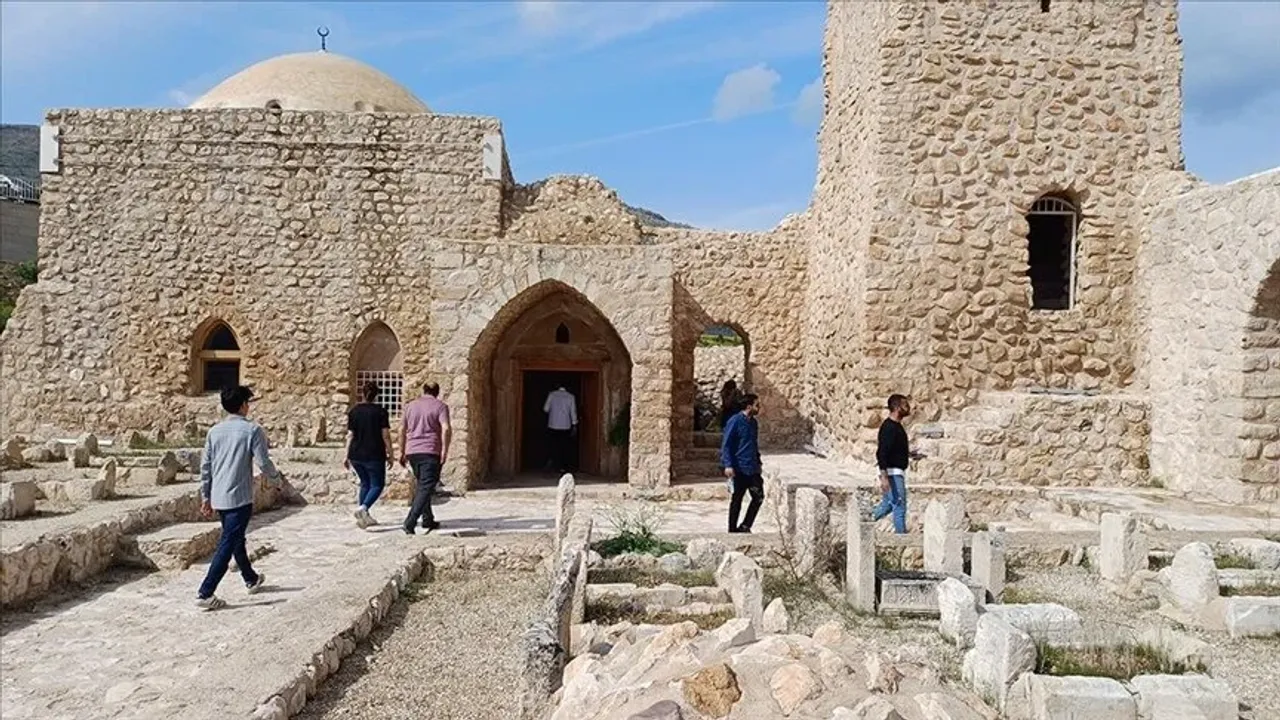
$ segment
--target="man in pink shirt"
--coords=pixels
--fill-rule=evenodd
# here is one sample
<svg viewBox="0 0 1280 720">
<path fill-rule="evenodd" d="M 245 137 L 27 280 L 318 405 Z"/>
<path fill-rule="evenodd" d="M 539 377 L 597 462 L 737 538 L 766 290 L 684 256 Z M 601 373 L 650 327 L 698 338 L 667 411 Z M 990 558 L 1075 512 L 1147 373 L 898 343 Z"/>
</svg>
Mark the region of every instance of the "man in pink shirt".
<svg viewBox="0 0 1280 720">
<path fill-rule="evenodd" d="M 416 490 L 412 506 L 403 526 L 405 534 L 415 534 L 415 526 L 420 517 L 423 529 L 429 532 L 439 527 L 433 516 L 431 499 L 440 479 L 442 466 L 446 462 L 452 434 L 448 406 L 439 399 L 439 384 L 429 383 L 424 386 L 424 394 L 407 405 L 403 413 L 401 453 L 398 461 L 402 467 L 408 464 L 416 480 Z"/>
</svg>

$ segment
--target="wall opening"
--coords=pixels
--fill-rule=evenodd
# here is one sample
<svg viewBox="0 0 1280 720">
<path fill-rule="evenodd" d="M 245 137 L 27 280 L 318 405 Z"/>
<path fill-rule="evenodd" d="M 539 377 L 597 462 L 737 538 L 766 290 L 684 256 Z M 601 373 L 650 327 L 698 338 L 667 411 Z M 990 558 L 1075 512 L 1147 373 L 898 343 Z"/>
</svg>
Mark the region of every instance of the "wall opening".
<svg viewBox="0 0 1280 720">
<path fill-rule="evenodd" d="M 1243 372 L 1242 385 L 1244 409 L 1239 447 L 1243 450 L 1242 481 L 1254 486 L 1280 484 L 1280 261 L 1276 261 L 1257 292 L 1243 339 Z"/>
<path fill-rule="evenodd" d="M 351 397 L 355 403 L 360 400 L 359 390 L 366 382 L 373 382 L 379 386 L 379 392 L 376 403 L 385 408 L 392 417 L 398 417 L 402 411 L 405 394 L 402 351 L 399 341 L 391 328 L 381 321 L 373 321 L 358 337 L 352 348 L 350 366 Z"/>
<path fill-rule="evenodd" d="M 1050 9 L 1051 0 L 1040 0 L 1040 9 L 1042 13 L 1049 13 Z"/>
<path fill-rule="evenodd" d="M 718 432 L 732 413 L 738 410 L 738 399 L 749 390 L 747 386 L 747 344 L 745 338 L 732 327 L 722 324 L 715 324 L 705 328 L 699 336 L 693 352 L 694 380 L 696 387 L 694 402 L 694 432 Z"/>
<path fill-rule="evenodd" d="M 1032 288 L 1031 308 L 1039 310 L 1066 310 L 1074 307 L 1076 250 L 1079 214 L 1074 204 L 1065 198 L 1054 196 L 1045 196 L 1035 201 L 1026 217 L 1028 224 L 1028 274 Z"/>
<path fill-rule="evenodd" d="M 560 323 L 555 330 L 555 342 L 559 344 L 566 344 L 570 343 L 570 332 L 568 327 L 564 323 Z"/>
<path fill-rule="evenodd" d="M 242 354 L 235 334 L 227 324 L 220 320 L 210 321 L 202 333 L 197 334 L 197 351 L 192 383 L 193 391 L 199 393 L 216 393 L 225 388 L 241 384 L 241 368 Z"/>
</svg>

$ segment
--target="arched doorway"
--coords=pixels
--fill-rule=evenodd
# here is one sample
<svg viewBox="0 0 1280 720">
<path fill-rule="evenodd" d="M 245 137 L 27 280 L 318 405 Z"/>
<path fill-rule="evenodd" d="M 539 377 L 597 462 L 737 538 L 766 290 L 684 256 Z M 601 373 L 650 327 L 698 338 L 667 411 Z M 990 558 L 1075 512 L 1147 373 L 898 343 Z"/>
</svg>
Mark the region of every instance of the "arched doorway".
<svg viewBox="0 0 1280 720">
<path fill-rule="evenodd" d="M 1257 292 L 1246 326 L 1242 344 L 1243 356 L 1242 398 L 1244 405 L 1242 416 L 1244 421 L 1240 434 L 1242 453 L 1241 481 L 1254 486 L 1280 486 L 1280 261 L 1275 261 Z"/>
<path fill-rule="evenodd" d="M 547 281 L 524 291 L 499 312 L 474 345 L 469 360 L 469 401 L 473 429 L 468 451 L 474 480 L 483 486 L 542 477 L 552 483 L 559 474 L 559 455 L 567 455 L 568 469 L 581 476 L 624 480 L 627 475 L 632 363 L 628 351 L 610 322 L 582 295 L 563 283 Z M 566 392 L 571 396 L 577 429 L 566 438 L 549 427 L 548 396 L 554 391 Z"/>
</svg>

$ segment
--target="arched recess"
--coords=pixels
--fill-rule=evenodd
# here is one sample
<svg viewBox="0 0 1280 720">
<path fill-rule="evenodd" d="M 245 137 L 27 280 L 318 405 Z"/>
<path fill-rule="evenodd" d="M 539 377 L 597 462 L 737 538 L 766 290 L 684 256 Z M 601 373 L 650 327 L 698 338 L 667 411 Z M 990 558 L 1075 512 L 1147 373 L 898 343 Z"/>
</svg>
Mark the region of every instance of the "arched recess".
<svg viewBox="0 0 1280 720">
<path fill-rule="evenodd" d="M 217 393 L 224 388 L 241 384 L 242 353 L 236 334 L 226 322 L 217 318 L 205 320 L 193 335 L 191 356 L 190 389 L 193 394 Z"/>
<path fill-rule="evenodd" d="M 1076 259 L 1080 213 L 1076 203 L 1063 194 L 1049 194 L 1038 198 L 1027 213 L 1028 233 L 1027 237 L 1028 257 L 1027 273 L 1031 286 L 1031 309 L 1036 310 L 1068 310 L 1074 306 L 1076 289 Z"/>
<path fill-rule="evenodd" d="M 401 413 L 405 396 L 402 348 L 394 331 L 382 321 L 372 321 L 361 333 L 352 346 L 349 377 L 353 401 L 358 401 L 360 387 L 367 382 L 375 382 L 379 388 L 377 403 L 386 409 L 391 416 L 396 417 Z"/>
<path fill-rule="evenodd" d="M 1241 480 L 1251 486 L 1280 486 L 1280 260 L 1276 260 L 1256 293 L 1246 325 L 1242 343 L 1243 356 L 1241 385 L 1243 405 L 1243 422 L 1239 435 L 1242 452 Z"/>
<path fill-rule="evenodd" d="M 632 361 L 628 349 L 608 319 L 578 291 L 559 281 L 544 281 L 522 292 L 500 310 L 478 338 L 469 355 L 469 410 L 472 420 L 468 445 L 469 485 L 490 485 L 543 471 L 549 448 L 543 407 L 548 391 L 562 385 L 576 397 L 580 428 L 573 442 L 573 470 L 581 475 L 625 480 L 628 466 Z M 557 468 L 552 468 L 547 480 L 554 483 Z"/>
</svg>

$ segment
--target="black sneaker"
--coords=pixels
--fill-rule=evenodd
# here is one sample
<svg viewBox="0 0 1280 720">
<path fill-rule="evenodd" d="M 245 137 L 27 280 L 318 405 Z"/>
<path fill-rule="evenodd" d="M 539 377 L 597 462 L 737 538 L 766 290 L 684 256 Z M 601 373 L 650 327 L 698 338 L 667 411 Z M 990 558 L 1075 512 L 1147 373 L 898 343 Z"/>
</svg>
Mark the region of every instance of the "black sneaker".
<svg viewBox="0 0 1280 720">
<path fill-rule="evenodd" d="M 415 535 L 416 533 L 415 529 L 411 526 L 402 527 L 403 532 L 408 535 Z"/>
<path fill-rule="evenodd" d="M 437 521 L 432 521 L 430 522 L 423 522 L 422 527 L 425 530 L 429 532 L 436 530 L 440 528 L 440 523 Z"/>
</svg>

